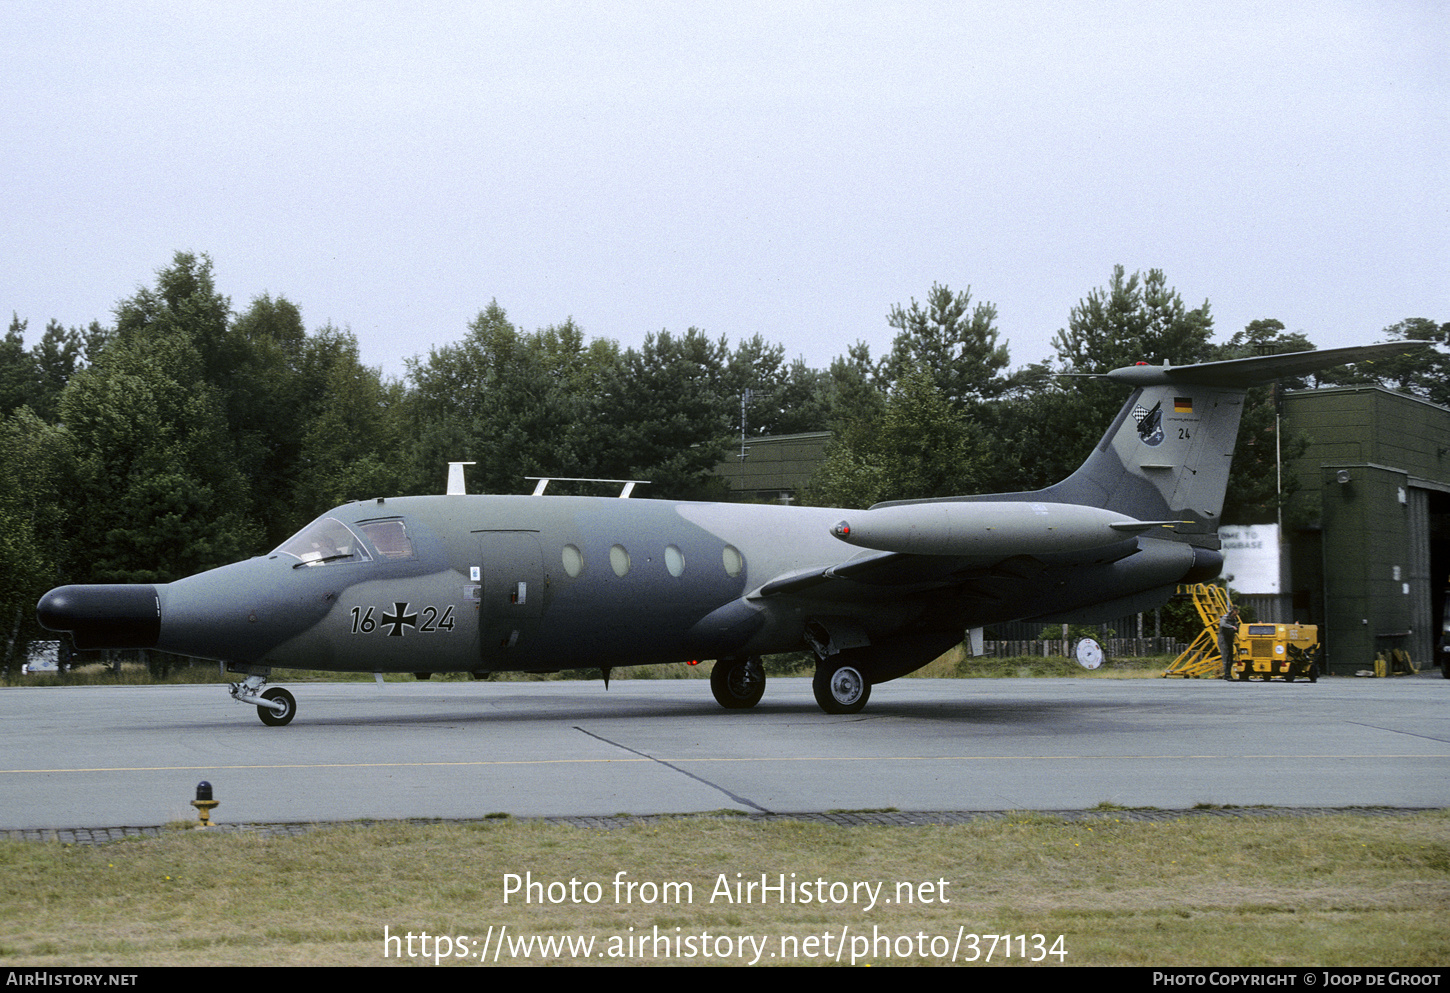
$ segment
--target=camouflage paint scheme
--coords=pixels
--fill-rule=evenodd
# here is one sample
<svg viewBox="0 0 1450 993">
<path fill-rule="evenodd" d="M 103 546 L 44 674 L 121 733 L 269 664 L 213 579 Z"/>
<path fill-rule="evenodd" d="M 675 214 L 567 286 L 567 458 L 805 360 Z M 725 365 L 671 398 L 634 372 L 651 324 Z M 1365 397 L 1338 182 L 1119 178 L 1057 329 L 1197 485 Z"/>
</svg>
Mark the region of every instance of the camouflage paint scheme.
<svg viewBox="0 0 1450 993">
<path fill-rule="evenodd" d="M 828 712 L 855 712 L 873 685 L 916 670 L 961 640 L 964 629 L 1012 619 L 1088 623 L 1158 606 L 1182 583 L 1212 580 L 1222 565 L 1216 533 L 1246 388 L 1282 377 L 1402 351 L 1405 342 L 1175 367 L 1134 366 L 1106 374 L 1135 388 L 1101 442 L 1073 476 L 1042 491 L 891 503 L 855 510 L 580 497 L 451 495 L 380 499 L 338 506 L 273 553 L 159 586 L 66 586 L 48 593 L 37 608 L 42 625 L 72 632 L 78 648 L 151 648 L 223 662 L 251 677 L 233 696 L 257 706 L 267 723 L 287 723 L 296 703 L 257 695 L 271 668 L 414 673 L 532 671 L 612 667 L 717 658 L 716 698 L 727 707 L 752 707 L 765 687 L 758 655 L 812 648 L 818 657 L 816 698 Z M 297 551 L 322 532 L 342 538 L 334 555 Z M 363 537 L 406 531 L 406 555 Z"/>
</svg>

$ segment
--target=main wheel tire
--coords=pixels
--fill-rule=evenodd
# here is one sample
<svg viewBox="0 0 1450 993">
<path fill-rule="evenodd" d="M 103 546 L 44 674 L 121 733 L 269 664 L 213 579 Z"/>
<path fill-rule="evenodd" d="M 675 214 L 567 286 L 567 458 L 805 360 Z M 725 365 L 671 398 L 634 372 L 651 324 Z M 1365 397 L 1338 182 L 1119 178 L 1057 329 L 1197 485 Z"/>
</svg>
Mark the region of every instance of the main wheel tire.
<svg viewBox="0 0 1450 993">
<path fill-rule="evenodd" d="M 761 699 L 765 689 L 766 679 L 760 659 L 754 657 L 744 659 L 734 658 L 720 659 L 715 662 L 710 677 L 712 693 L 719 704 L 726 709 L 748 709 L 754 707 Z"/>
<path fill-rule="evenodd" d="M 266 691 L 261 696 L 265 699 L 283 704 L 286 709 L 280 712 L 259 704 L 257 708 L 261 721 L 268 726 L 285 726 L 292 720 L 296 713 L 296 704 L 294 696 L 284 688 L 275 687 Z"/>
<path fill-rule="evenodd" d="M 853 666 L 845 664 L 833 665 L 819 664 L 813 680 L 813 689 L 816 700 L 821 709 L 830 714 L 854 714 L 862 710 L 869 699 L 871 686 L 860 670 Z"/>
</svg>

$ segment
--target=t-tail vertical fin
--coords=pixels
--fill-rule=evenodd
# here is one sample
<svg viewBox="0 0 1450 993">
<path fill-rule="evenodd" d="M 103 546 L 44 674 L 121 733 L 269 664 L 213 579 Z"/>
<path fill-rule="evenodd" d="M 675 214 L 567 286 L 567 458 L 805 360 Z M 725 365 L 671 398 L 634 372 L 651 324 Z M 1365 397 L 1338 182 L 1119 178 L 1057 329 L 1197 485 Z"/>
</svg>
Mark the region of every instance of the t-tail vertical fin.
<svg viewBox="0 0 1450 993">
<path fill-rule="evenodd" d="M 1039 491 L 949 498 L 972 501 L 1034 501 L 1088 505 L 1118 512 L 1141 521 L 1177 521 L 1174 537 L 1216 549 L 1218 527 L 1245 395 L 1249 388 L 1351 362 L 1368 362 L 1409 351 L 1425 342 L 1395 342 L 1364 346 L 1262 356 L 1180 366 L 1129 366 L 1102 375 L 1136 388 L 1088 459 L 1069 478 Z"/>
</svg>

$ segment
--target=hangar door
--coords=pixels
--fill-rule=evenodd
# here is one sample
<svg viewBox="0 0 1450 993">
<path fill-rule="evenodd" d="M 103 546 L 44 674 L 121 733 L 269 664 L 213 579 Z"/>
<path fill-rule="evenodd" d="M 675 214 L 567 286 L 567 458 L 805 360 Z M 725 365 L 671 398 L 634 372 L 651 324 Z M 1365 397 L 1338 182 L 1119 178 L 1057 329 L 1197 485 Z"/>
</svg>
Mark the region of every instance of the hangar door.
<svg viewBox="0 0 1450 993">
<path fill-rule="evenodd" d="M 1450 488 L 1432 484 L 1408 486 L 1407 496 L 1409 553 L 1408 560 L 1410 599 L 1409 607 L 1411 634 L 1409 649 L 1416 665 L 1422 668 L 1432 663 L 1444 608 L 1447 588 L 1450 584 Z"/>
</svg>

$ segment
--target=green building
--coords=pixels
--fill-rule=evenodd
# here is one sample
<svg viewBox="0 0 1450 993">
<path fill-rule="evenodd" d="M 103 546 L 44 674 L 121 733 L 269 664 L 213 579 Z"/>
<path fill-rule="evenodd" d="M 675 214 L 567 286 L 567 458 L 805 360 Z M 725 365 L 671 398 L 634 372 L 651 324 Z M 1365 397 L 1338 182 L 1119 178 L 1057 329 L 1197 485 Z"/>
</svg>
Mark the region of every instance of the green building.
<svg viewBox="0 0 1450 993">
<path fill-rule="evenodd" d="M 826 447 L 832 436 L 830 431 L 753 437 L 736 447 L 729 458 L 715 469 L 715 474 L 725 480 L 730 487 L 732 499 L 744 502 L 793 502 L 824 458 Z"/>
<path fill-rule="evenodd" d="M 1284 398 L 1283 437 L 1302 435 L 1311 440 L 1305 455 L 1284 468 L 1297 477 L 1310 524 L 1289 530 L 1286 588 L 1291 590 L 1293 619 L 1320 624 L 1329 671 L 1342 675 L 1371 667 L 1377 652 L 1404 648 L 1419 667 L 1432 663 L 1450 570 L 1450 409 L 1376 386 L 1293 392 Z"/>
</svg>

